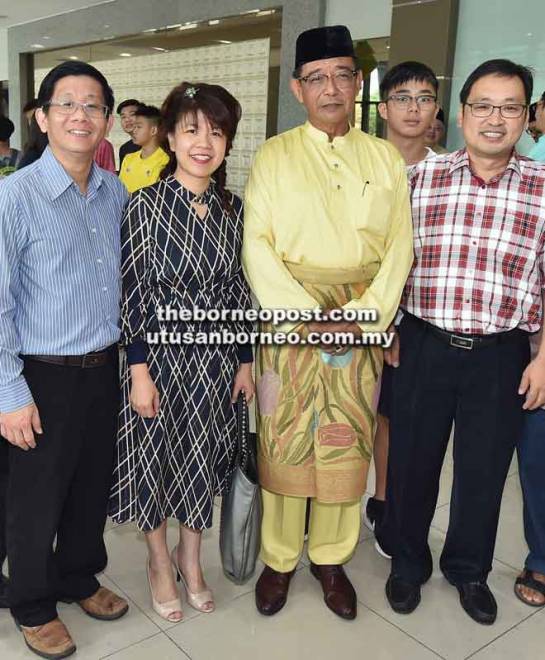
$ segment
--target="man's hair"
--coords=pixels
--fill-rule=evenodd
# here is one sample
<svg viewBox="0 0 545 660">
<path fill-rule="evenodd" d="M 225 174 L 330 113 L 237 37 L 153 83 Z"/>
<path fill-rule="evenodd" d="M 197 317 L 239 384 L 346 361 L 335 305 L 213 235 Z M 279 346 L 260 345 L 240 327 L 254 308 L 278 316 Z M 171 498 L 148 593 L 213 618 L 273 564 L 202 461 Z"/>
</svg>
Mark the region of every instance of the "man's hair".
<svg viewBox="0 0 545 660">
<path fill-rule="evenodd" d="M 127 99 L 123 101 L 117 106 L 116 112 L 118 115 L 121 114 L 122 110 L 127 107 L 134 106 L 138 107 L 144 104 L 141 103 L 141 102 L 135 99 Z"/>
<path fill-rule="evenodd" d="M 544 91 L 539 100 L 539 102 L 545 103 L 545 91 Z"/>
<path fill-rule="evenodd" d="M 532 72 L 529 68 L 506 59 L 493 59 L 485 62 L 478 66 L 467 78 L 460 92 L 460 102 L 463 106 L 467 101 L 473 86 L 479 79 L 489 75 L 496 75 L 502 77 L 518 77 L 521 81 L 524 88 L 526 104 L 530 104 L 533 88 L 533 76 Z"/>
<path fill-rule="evenodd" d="M 438 120 L 445 124 L 445 117 L 444 112 L 442 108 L 439 108 L 439 109 L 436 116 L 436 120 Z"/>
<path fill-rule="evenodd" d="M 147 105 L 139 105 L 135 113 L 135 117 L 143 117 L 151 121 L 154 125 L 159 126 L 161 121 L 161 113 L 158 107 Z"/>
<path fill-rule="evenodd" d="M 394 66 L 388 70 L 381 82 L 379 88 L 381 101 L 385 101 L 392 90 L 401 86 L 410 81 L 414 80 L 418 82 L 428 83 L 433 89 L 436 95 L 438 90 L 439 84 L 436 76 L 432 69 L 423 63 L 415 61 L 405 61 Z"/>
<path fill-rule="evenodd" d="M 51 69 L 42 81 L 38 94 L 38 107 L 43 108 L 47 111 L 47 104 L 51 101 L 56 83 L 63 78 L 69 76 L 88 76 L 99 82 L 102 88 L 104 105 L 106 105 L 110 115 L 114 106 L 114 97 L 113 92 L 104 75 L 97 69 L 88 63 L 76 61 L 66 61 Z"/>
<path fill-rule="evenodd" d="M 4 116 L 0 116 L 0 141 L 7 142 L 10 138 L 14 131 L 14 125 L 12 121 L 8 118 Z"/>
<path fill-rule="evenodd" d="M 23 107 L 22 112 L 25 113 L 35 110 L 38 106 L 38 100 L 36 99 L 30 99 Z"/>
<path fill-rule="evenodd" d="M 304 65 L 304 63 L 296 67 L 292 72 L 292 77 L 295 79 L 299 79 L 301 75 L 302 69 Z M 360 70 L 361 68 L 358 61 L 356 57 L 350 56 L 353 62 L 353 68 L 356 70 Z"/>
<path fill-rule="evenodd" d="M 536 114 L 537 102 L 531 103 L 528 109 L 528 122 L 531 123 L 535 121 L 536 121 Z"/>
</svg>

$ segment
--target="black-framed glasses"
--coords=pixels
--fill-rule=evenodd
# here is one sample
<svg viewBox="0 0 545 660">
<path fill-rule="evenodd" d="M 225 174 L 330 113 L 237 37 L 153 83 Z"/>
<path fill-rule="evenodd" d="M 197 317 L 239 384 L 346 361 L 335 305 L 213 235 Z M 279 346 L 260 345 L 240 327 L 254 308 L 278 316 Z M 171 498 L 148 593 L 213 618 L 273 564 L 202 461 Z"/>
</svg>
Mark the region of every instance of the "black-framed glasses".
<svg viewBox="0 0 545 660">
<path fill-rule="evenodd" d="M 525 104 L 517 103 L 513 103 L 498 105 L 494 105 L 489 103 L 477 102 L 475 103 L 465 103 L 465 105 L 469 107 L 472 115 L 476 117 L 483 118 L 491 116 L 495 109 L 499 109 L 500 117 L 511 119 L 520 118 L 525 112 L 528 106 Z"/>
<path fill-rule="evenodd" d="M 66 100 L 62 101 L 51 101 L 44 104 L 42 108 L 55 108 L 59 114 L 67 115 L 71 115 L 75 113 L 78 107 L 82 108 L 87 116 L 94 118 L 108 117 L 110 113 L 109 108 L 105 105 L 93 103 L 81 103 L 71 100 Z"/>
<path fill-rule="evenodd" d="M 410 107 L 414 101 L 419 108 L 424 110 L 431 109 L 435 106 L 437 98 L 436 96 L 426 94 L 414 96 L 403 94 L 392 94 L 386 98 L 386 102 L 390 101 L 397 107 L 401 109 L 406 109 Z"/>
<path fill-rule="evenodd" d="M 325 87 L 330 78 L 334 81 L 336 86 L 341 89 L 346 89 L 351 87 L 354 79 L 358 72 L 357 70 L 351 70 L 347 69 L 337 71 L 333 74 L 317 73 L 310 74 L 306 76 L 297 78 L 299 81 L 303 82 L 313 89 L 319 89 Z"/>
</svg>

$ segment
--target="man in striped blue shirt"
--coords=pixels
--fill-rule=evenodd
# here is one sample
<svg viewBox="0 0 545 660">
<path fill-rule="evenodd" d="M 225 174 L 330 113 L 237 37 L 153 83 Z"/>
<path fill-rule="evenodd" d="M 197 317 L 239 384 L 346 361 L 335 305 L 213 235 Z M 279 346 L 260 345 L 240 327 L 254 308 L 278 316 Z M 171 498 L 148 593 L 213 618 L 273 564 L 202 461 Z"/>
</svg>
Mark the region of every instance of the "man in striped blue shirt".
<svg viewBox="0 0 545 660">
<path fill-rule="evenodd" d="M 49 145 L 39 160 L 0 183 L 0 434 L 10 443 L 7 500 L 7 530 L 11 611 L 29 647 L 39 655 L 51 658 L 67 657 L 76 647 L 56 611 L 57 600 L 76 601 L 89 616 L 107 620 L 121 617 L 128 609 L 127 602 L 98 584 L 94 574 L 104 569 L 107 559 L 103 537 L 115 442 L 119 389 L 116 345 L 119 337 L 120 259 L 120 221 L 128 196 L 119 180 L 93 163 L 94 152 L 112 121 L 113 95 L 104 76 L 92 66 L 79 62 L 65 62 L 49 72 L 40 87 L 36 117 L 42 131 L 48 133 Z"/>
</svg>

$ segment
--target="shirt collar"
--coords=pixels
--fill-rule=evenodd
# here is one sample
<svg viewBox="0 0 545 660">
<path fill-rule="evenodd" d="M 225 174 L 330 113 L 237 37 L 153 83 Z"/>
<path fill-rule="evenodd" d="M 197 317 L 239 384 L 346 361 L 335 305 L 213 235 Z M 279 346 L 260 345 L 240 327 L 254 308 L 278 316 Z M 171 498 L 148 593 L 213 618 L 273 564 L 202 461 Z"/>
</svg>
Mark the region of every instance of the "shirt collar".
<svg viewBox="0 0 545 660">
<path fill-rule="evenodd" d="M 308 136 L 314 141 L 327 145 L 328 144 L 340 144 L 345 143 L 353 137 L 355 129 L 350 124 L 348 132 L 344 135 L 335 137 L 331 143 L 326 132 L 322 131 L 314 126 L 307 120 L 303 126 L 303 129 Z"/>
<path fill-rule="evenodd" d="M 449 170 L 449 174 L 451 174 L 457 170 L 465 167 L 472 173 L 468 154 L 466 148 L 453 152 L 450 157 L 451 162 Z M 507 170 L 514 171 L 521 179 L 522 173 L 519 155 L 514 148 L 510 159 L 503 173 L 493 178 L 494 181 L 500 179 Z"/>
<path fill-rule="evenodd" d="M 72 184 L 79 190 L 74 181 L 55 157 L 49 145 L 47 146 L 42 155 L 39 161 L 40 169 L 42 176 L 42 180 L 49 194 L 50 201 L 53 201 L 66 191 Z M 103 181 L 103 176 L 100 168 L 93 162 L 89 175 L 88 182 L 88 197 L 99 188 Z"/>
</svg>

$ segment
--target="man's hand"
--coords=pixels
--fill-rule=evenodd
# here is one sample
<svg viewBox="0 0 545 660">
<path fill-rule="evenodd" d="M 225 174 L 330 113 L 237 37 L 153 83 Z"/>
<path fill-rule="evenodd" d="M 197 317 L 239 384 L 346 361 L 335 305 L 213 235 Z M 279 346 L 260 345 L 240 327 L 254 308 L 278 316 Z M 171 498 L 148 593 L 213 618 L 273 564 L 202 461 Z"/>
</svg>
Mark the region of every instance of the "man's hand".
<svg viewBox="0 0 545 660">
<path fill-rule="evenodd" d="M 337 334 L 335 333 L 351 334 L 353 337 L 352 341 L 361 337 L 362 331 L 360 327 L 355 322 L 339 321 L 332 321 L 326 320 L 319 322 L 312 322 L 307 325 L 309 332 L 321 334 L 326 333 Z M 323 351 L 330 354 L 340 356 L 345 354 L 353 347 L 353 343 L 345 343 L 340 347 L 330 344 L 322 344 L 318 347 Z M 323 313 L 327 319 L 327 314 L 330 310 L 324 308 Z"/>
<path fill-rule="evenodd" d="M 384 361 L 390 366 L 395 368 L 399 367 L 400 361 L 400 350 L 399 335 L 394 325 L 393 324 L 388 328 L 388 332 L 394 333 L 394 339 L 390 348 L 384 350 Z"/>
<path fill-rule="evenodd" d="M 521 395 L 526 394 L 526 398 L 522 408 L 525 410 L 534 410 L 545 405 L 545 358 L 538 356 L 531 361 L 524 371 L 521 380 L 518 392 Z"/>
<path fill-rule="evenodd" d="M 0 434 L 12 444 L 19 447 L 25 451 L 36 447 L 36 442 L 34 433 L 43 434 L 38 408 L 33 403 L 12 412 L 0 414 Z"/>
</svg>

